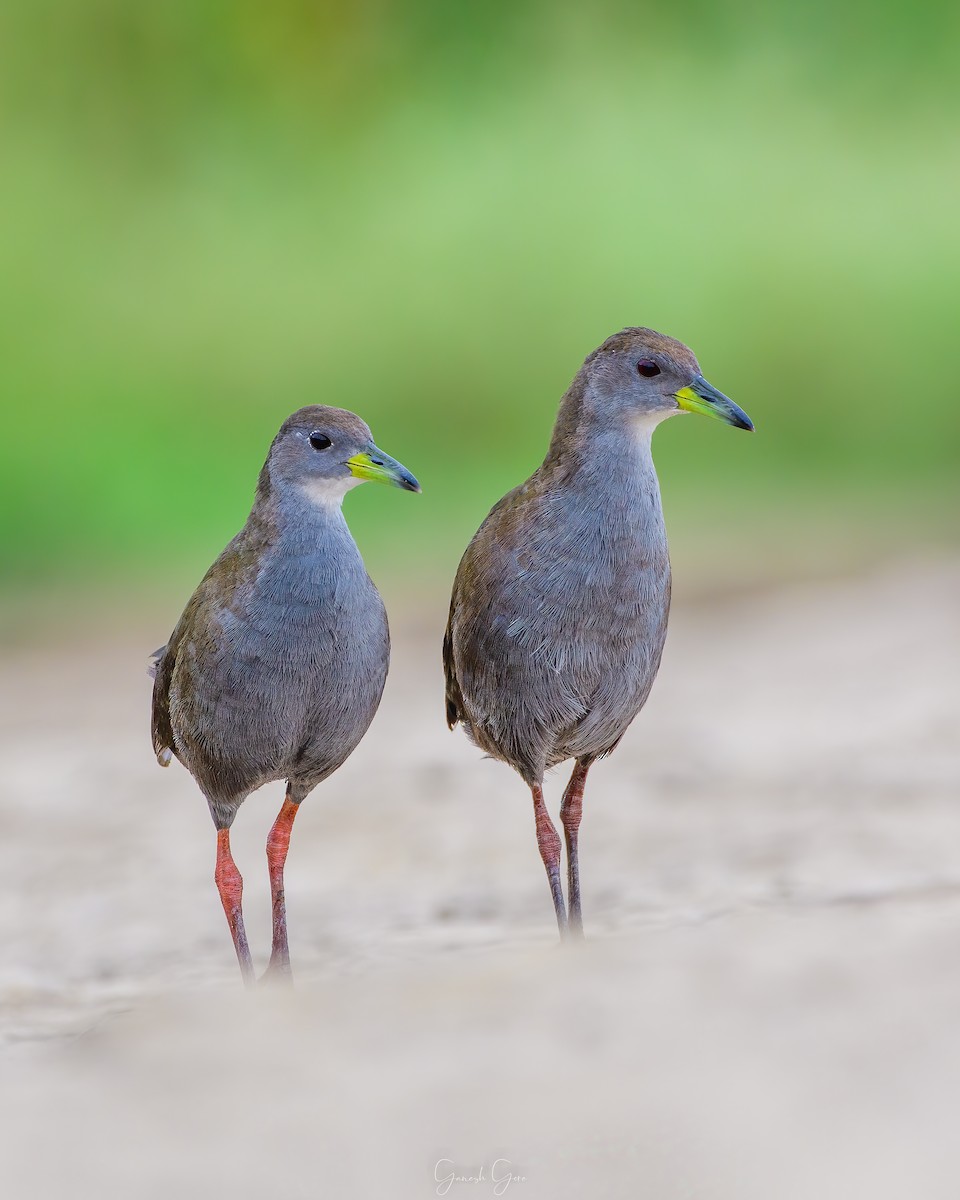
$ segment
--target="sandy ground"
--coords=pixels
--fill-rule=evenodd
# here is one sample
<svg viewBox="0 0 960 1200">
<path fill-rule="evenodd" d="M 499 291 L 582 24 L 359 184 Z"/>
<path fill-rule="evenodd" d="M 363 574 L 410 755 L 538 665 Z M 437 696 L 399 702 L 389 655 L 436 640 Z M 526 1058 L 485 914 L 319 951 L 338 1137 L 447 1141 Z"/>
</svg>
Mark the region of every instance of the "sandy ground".
<svg viewBox="0 0 960 1200">
<path fill-rule="evenodd" d="M 588 943 L 560 950 L 523 785 L 443 727 L 436 636 L 441 610 L 394 622 L 395 664 L 379 716 L 353 760 L 309 799 L 299 817 L 287 870 L 296 989 L 243 992 L 212 878 L 214 838 L 204 803 L 183 769 L 158 770 L 147 745 L 145 655 L 164 638 L 164 624 L 71 649 L 21 649 L 4 662 L 0 796 L 0 1193 L 2 1197 L 429 1197 L 625 1197 L 789 1200 L 958 1196 L 960 1188 L 960 773 L 960 562 L 906 562 L 854 579 L 676 606 L 661 676 L 650 703 L 615 757 L 593 770 L 581 837 Z M 261 965 L 269 949 L 269 903 L 262 842 L 282 797 L 279 785 L 248 800 L 234 830 L 251 942 Z M 554 813 L 563 778 L 550 783 Z"/>
</svg>

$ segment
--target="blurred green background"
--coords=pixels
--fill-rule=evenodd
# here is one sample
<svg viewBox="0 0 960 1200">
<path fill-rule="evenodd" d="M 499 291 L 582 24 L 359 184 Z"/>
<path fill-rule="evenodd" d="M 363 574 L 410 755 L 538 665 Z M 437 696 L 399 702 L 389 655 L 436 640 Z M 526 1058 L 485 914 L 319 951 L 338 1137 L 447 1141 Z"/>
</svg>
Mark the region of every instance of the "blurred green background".
<svg viewBox="0 0 960 1200">
<path fill-rule="evenodd" d="M 648 324 L 691 344 L 708 378 L 751 413 L 759 432 L 751 438 L 701 418 L 667 423 L 655 443 L 676 562 L 724 583 L 834 566 L 956 538 L 960 417 L 955 351 L 960 254 L 956 4 L 712 3 L 360 3 L 5 0 L 0 11 L 0 144 L 4 219 L 0 225 L 0 380 L 6 417 L 0 453 L 3 591 L 61 603 L 87 592 L 188 588 L 245 518 L 259 466 L 279 422 L 301 403 L 326 402 L 358 410 L 382 445 L 421 477 L 422 498 L 369 486 L 349 496 L 347 512 L 373 574 L 413 594 L 447 582 L 465 543 L 491 504 L 541 460 L 559 397 L 587 352 L 623 324 Z"/>
</svg>

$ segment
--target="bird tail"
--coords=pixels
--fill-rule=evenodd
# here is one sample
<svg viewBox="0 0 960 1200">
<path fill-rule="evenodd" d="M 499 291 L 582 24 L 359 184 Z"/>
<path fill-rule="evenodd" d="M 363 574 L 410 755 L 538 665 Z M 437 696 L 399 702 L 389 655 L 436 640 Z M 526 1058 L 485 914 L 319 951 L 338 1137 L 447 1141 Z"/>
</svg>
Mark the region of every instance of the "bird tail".
<svg viewBox="0 0 960 1200">
<path fill-rule="evenodd" d="M 152 653 L 150 657 L 151 660 L 147 667 L 147 673 L 149 677 L 155 680 L 159 666 L 167 649 L 166 644 Z"/>
</svg>

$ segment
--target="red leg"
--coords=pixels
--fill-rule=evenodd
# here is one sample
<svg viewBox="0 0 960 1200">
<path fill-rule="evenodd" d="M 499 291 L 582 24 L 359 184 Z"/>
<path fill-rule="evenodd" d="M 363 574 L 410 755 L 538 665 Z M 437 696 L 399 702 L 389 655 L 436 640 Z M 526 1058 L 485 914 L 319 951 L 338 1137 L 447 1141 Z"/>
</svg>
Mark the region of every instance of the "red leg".
<svg viewBox="0 0 960 1200">
<path fill-rule="evenodd" d="M 575 766 L 564 795 L 561 810 L 561 818 L 564 828 L 567 852 L 568 872 L 569 928 L 570 936 L 583 937 L 583 932 L 578 861 L 578 831 L 582 814 L 582 803 L 587 773 L 591 764 L 585 760 L 578 760 Z"/>
<path fill-rule="evenodd" d="M 565 935 L 567 922 L 560 873 L 560 863 L 561 845 L 559 836 L 551 820 L 543 798 L 542 787 L 537 784 L 532 786 L 538 847 L 547 873 L 561 937 Z"/>
<path fill-rule="evenodd" d="M 245 931 L 242 913 L 242 878 L 231 854 L 228 827 L 217 831 L 217 854 L 215 879 L 236 951 L 243 980 L 248 986 L 253 980 L 253 966 Z"/>
<path fill-rule="evenodd" d="M 278 816 L 268 836 L 266 847 L 271 888 L 273 921 L 272 952 L 267 971 L 267 975 L 290 977 L 291 972 L 286 921 L 283 875 L 293 824 L 299 805 L 292 801 L 288 792 Z"/>
</svg>

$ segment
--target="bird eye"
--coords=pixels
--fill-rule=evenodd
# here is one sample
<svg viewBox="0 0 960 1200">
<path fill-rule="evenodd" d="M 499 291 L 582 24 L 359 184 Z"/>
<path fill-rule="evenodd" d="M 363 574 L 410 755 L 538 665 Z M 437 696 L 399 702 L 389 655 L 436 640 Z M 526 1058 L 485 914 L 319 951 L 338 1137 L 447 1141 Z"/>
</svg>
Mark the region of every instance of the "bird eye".
<svg viewBox="0 0 960 1200">
<path fill-rule="evenodd" d="M 638 361 L 637 370 L 641 376 L 649 378 L 660 374 L 660 368 L 654 360 L 646 359 Z"/>
<path fill-rule="evenodd" d="M 317 450 L 322 450 L 330 447 L 332 443 L 330 438 L 321 432 L 315 431 L 309 435 L 310 445 Z"/>
</svg>

